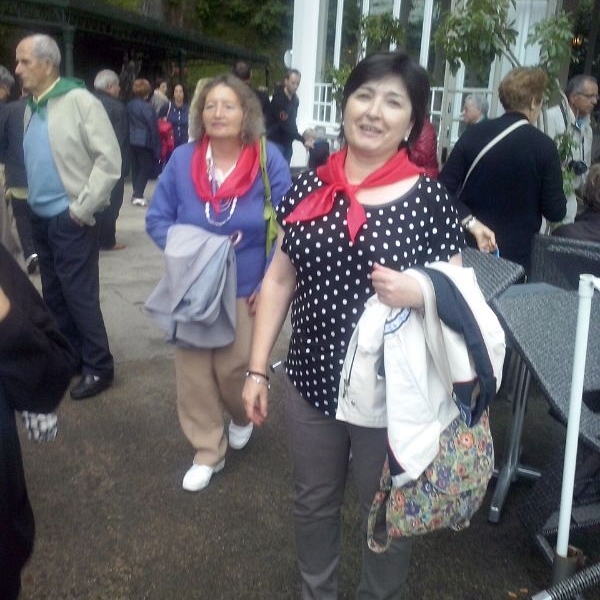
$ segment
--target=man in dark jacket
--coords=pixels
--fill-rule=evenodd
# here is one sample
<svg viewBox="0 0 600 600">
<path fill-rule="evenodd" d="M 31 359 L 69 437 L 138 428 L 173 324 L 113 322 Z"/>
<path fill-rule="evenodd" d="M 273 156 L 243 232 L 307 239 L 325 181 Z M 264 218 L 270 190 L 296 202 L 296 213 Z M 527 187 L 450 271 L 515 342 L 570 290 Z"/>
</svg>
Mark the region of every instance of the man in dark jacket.
<svg viewBox="0 0 600 600">
<path fill-rule="evenodd" d="M 32 411 L 38 413 L 49 413 L 55 409 L 62 397 L 75 370 L 76 357 L 67 341 L 59 331 L 43 301 L 29 280 L 4 247 L 0 245 L 0 491 L 0 593 L 2 600 L 14 600 L 19 596 L 21 570 L 31 554 L 34 536 L 34 520 L 26 489 L 21 453 L 14 411 Z"/>
<path fill-rule="evenodd" d="M 9 198 L 4 195 L 5 185 L 4 168 L 0 165 L 0 243 L 4 244 L 12 256 L 24 266 L 23 259 L 23 250 L 21 246 L 12 209 Z M 13 76 L 6 67 L 0 64 L 0 118 L 4 118 L 8 99 L 15 81 Z M 4 162 L 4 157 L 0 157 L 0 164 Z"/>
<path fill-rule="evenodd" d="M 299 102 L 296 92 L 300 84 L 301 74 L 297 69 L 291 69 L 287 71 L 283 85 L 275 89 L 270 105 L 269 116 L 267 120 L 267 138 L 276 144 L 289 164 L 292 156 L 292 145 L 295 140 L 304 143 L 304 139 L 298 130 L 296 122 Z"/>
<path fill-rule="evenodd" d="M 269 112 L 270 104 L 270 100 L 266 91 L 252 87 L 251 82 L 252 71 L 249 65 L 244 61 L 238 60 L 233 67 L 233 74 L 246 83 L 255 93 L 260 103 L 266 121 Z"/>
<path fill-rule="evenodd" d="M 124 188 L 124 181 L 129 171 L 130 161 L 129 132 L 129 125 L 127 111 L 124 104 L 119 100 L 120 88 L 118 75 L 113 71 L 106 68 L 97 74 L 94 82 L 95 94 L 102 103 L 108 115 L 114 130 L 120 147 L 122 161 L 121 176 L 113 188 L 110 198 L 110 206 L 96 214 L 100 248 L 104 250 L 123 250 L 126 244 L 116 243 L 116 222 L 123 202 Z"/>
</svg>

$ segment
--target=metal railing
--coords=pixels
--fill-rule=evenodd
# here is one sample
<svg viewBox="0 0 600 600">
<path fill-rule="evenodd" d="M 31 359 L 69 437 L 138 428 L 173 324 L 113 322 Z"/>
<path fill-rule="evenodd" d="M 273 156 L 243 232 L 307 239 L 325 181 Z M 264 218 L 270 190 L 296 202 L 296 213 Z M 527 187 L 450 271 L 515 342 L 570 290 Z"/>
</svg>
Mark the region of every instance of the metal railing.
<svg viewBox="0 0 600 600">
<path fill-rule="evenodd" d="M 320 126 L 327 129 L 337 125 L 339 122 L 337 116 L 337 108 L 335 100 L 333 96 L 333 88 L 331 83 L 320 83 L 315 83 L 313 110 L 313 118 L 315 122 L 315 126 Z"/>
</svg>

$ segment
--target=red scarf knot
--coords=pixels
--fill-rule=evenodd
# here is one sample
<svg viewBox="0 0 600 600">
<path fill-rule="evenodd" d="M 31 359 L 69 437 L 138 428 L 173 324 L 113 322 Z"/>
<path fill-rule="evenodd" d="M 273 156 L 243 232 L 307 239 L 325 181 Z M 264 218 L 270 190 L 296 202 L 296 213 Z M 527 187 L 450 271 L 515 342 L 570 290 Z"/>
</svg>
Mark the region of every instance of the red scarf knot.
<svg viewBox="0 0 600 600">
<path fill-rule="evenodd" d="M 233 170 L 227 177 L 219 188 L 213 193 L 207 169 L 206 160 L 209 138 L 205 135 L 200 142 L 194 149 L 191 161 L 191 176 L 197 195 L 203 203 L 210 202 L 214 212 L 218 214 L 221 201 L 235 197 L 239 198 L 247 192 L 255 181 L 259 169 L 260 143 L 258 139 L 253 145 L 244 145 Z"/>
<path fill-rule="evenodd" d="M 355 240 L 357 233 L 366 222 L 366 215 L 363 207 L 356 197 L 356 192 L 361 189 L 385 186 L 422 173 L 423 169 L 410 162 L 406 149 L 401 149 L 383 165 L 369 175 L 361 183 L 352 185 L 348 182 L 344 168 L 347 154 L 347 147 L 329 156 L 326 163 L 317 169 L 317 175 L 325 183 L 302 200 L 286 218 L 286 222 L 299 222 L 312 220 L 327 214 L 332 210 L 336 195 L 341 192 L 348 200 L 349 204 L 347 215 L 348 230 L 351 241 Z"/>
</svg>

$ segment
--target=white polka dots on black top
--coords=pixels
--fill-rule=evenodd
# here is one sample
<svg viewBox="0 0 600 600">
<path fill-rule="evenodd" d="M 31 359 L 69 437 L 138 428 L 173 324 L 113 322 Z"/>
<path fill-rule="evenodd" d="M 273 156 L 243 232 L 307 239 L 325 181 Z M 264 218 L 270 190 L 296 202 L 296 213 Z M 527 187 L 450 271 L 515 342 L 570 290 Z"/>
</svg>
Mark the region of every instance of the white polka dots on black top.
<svg viewBox="0 0 600 600">
<path fill-rule="evenodd" d="M 375 262 L 399 270 L 440 260 L 445 261 L 462 249 L 464 241 L 457 214 L 443 187 L 427 177 L 421 177 L 409 192 L 393 202 L 376 206 L 364 206 L 367 221 L 359 231 L 353 244 L 349 238 L 346 218 L 348 203 L 344 196 L 338 195 L 329 214 L 310 221 L 289 224 L 285 219 L 300 201 L 311 202 L 309 191 L 324 186 L 314 170 L 300 175 L 277 208 L 278 218 L 285 231 L 283 247 L 297 272 L 297 286 L 291 309 L 292 332 L 286 367 L 288 376 L 304 398 L 327 416 L 335 417 L 339 378 L 347 346 L 368 298 L 374 293 L 368 276 Z"/>
</svg>

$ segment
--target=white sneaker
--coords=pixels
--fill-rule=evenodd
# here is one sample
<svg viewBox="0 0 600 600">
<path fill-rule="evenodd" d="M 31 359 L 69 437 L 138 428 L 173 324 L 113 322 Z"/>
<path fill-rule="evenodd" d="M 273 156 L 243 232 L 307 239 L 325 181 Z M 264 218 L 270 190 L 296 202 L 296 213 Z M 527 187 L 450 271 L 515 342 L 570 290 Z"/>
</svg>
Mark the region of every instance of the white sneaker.
<svg viewBox="0 0 600 600">
<path fill-rule="evenodd" d="M 245 447 L 251 436 L 253 429 L 253 423 L 249 422 L 247 426 L 238 426 L 232 420 L 229 425 L 229 446 L 233 449 L 239 450 Z"/>
<path fill-rule="evenodd" d="M 135 206 L 145 207 L 148 205 L 146 200 L 143 198 L 138 198 L 134 197 L 132 200 L 132 204 Z"/>
<path fill-rule="evenodd" d="M 213 467 L 202 465 L 193 464 L 188 470 L 183 479 L 182 486 L 184 490 L 195 492 L 204 489 L 208 484 L 213 474 L 220 471 L 224 468 L 225 460 L 223 459 L 222 461 Z"/>
</svg>

